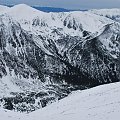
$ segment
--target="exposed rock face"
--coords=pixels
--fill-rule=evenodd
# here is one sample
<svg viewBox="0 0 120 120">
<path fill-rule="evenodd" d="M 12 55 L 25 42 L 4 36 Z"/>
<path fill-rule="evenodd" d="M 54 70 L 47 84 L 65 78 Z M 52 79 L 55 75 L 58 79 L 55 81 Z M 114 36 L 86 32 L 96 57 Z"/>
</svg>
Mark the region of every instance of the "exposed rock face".
<svg viewBox="0 0 120 120">
<path fill-rule="evenodd" d="M 3 95 L 4 97 L 6 93 L 11 94 L 11 97 L 5 97 L 1 99 L 1 101 L 6 109 L 15 109 L 19 111 L 27 111 L 29 112 L 45 106 L 51 102 L 64 97 L 68 95 L 68 93 L 70 93 L 69 85 L 60 84 L 64 82 L 57 80 L 55 83 L 53 80 L 49 80 L 48 73 L 46 76 L 47 57 L 48 57 L 44 51 L 39 46 L 38 47 L 34 41 L 34 39 L 36 39 L 35 35 L 30 34 L 21 28 L 19 24 L 12 20 L 9 16 L 3 15 L 0 17 L 1 19 L 0 32 L 0 71 L 1 87 L 0 89 L 2 93 L 3 91 Z M 40 40 L 39 36 L 38 38 L 37 36 L 37 40 Z M 15 86 L 15 89 L 12 89 L 13 86 Z M 26 104 L 31 104 L 27 106 L 26 108 Z M 59 86 L 57 85 L 59 82 Z M 6 24 L 3 23 L 5 22 Z M 51 56 L 50 59 L 52 58 Z"/>
</svg>

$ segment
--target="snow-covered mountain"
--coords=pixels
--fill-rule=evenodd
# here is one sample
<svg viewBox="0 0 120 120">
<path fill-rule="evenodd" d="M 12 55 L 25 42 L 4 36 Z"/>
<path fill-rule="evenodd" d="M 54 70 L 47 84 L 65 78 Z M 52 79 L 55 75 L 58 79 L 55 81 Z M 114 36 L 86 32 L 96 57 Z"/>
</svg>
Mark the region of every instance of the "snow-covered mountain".
<svg viewBox="0 0 120 120">
<path fill-rule="evenodd" d="M 35 39 L 39 41 L 41 40 L 40 38 L 34 35 L 30 34 L 22 29 L 19 23 L 18 23 L 9 16 L 5 14 L 0 16 L 0 91 L 0 95 L 1 101 L 5 101 L 9 104 L 10 102 L 11 101 L 15 103 L 14 106 L 17 107 L 15 101 L 17 100 L 17 103 L 26 102 L 28 103 L 31 101 L 31 95 L 33 98 L 33 104 L 35 104 L 35 101 L 38 99 L 42 101 L 47 101 L 42 104 L 44 105 L 39 105 L 35 108 L 37 109 L 41 107 L 46 105 L 48 101 L 54 101 L 61 98 L 61 97 L 66 96 L 68 91 L 70 90 L 65 90 L 66 88 L 64 84 L 58 86 L 57 84 L 51 84 L 51 82 L 49 82 L 49 78 L 47 81 L 47 76 L 43 73 L 45 73 L 46 60 L 45 59 L 45 53 L 40 46 L 39 46 L 34 42 L 34 38 Z M 46 96 L 43 98 L 44 94 Z M 59 91 L 59 92 L 56 91 L 60 90 Z M 30 98 L 29 102 L 28 101 Z M 21 96 L 22 93 L 22 97 Z"/>
<path fill-rule="evenodd" d="M 76 91 L 71 94 L 67 97 L 42 109 L 40 110 L 38 110 L 29 114 L 24 114 L 8 111 L 9 110 L 0 109 L 0 112 L 1 120 L 8 120 L 6 119 L 13 120 L 38 120 L 38 118 L 42 119 L 43 120 L 83 120 L 119 120 L 120 116 L 120 83 L 118 82 L 119 83 L 114 83 L 107 85 L 100 86 L 95 88 L 89 89 L 82 91 Z"/>
<path fill-rule="evenodd" d="M 45 106 L 50 103 L 66 96 L 72 91 L 78 89 L 83 89 L 88 88 L 107 83 L 116 82 L 120 80 L 120 23 L 114 20 L 107 17 L 96 14 L 90 11 L 83 11 L 85 12 L 77 11 L 72 12 L 50 13 L 46 13 L 35 9 L 31 7 L 24 4 L 20 4 L 7 9 L 2 6 L 3 11 L 0 11 L 0 91 L 1 105 L 8 109 L 14 109 L 20 111 L 33 111 L 40 108 Z"/>
<path fill-rule="evenodd" d="M 0 15 L 2 12 L 6 12 L 5 11 L 10 9 L 10 8 L 6 6 L 0 5 Z"/>
<path fill-rule="evenodd" d="M 120 22 L 120 9 L 115 8 L 113 9 L 102 9 L 98 10 L 96 9 L 90 10 L 90 12 L 101 16 L 104 16 L 118 22 Z"/>
<path fill-rule="evenodd" d="M 19 4 L 21 5 L 17 5 L 10 8 L 10 10 L 7 10 L 5 13 L 9 14 L 11 16 L 17 21 L 20 23 L 23 28 L 29 31 L 31 31 L 40 34 L 40 32 L 44 32 L 44 30 L 47 34 L 48 30 L 50 33 L 51 31 L 47 29 L 51 29 L 60 28 L 64 29 L 64 32 L 69 34 L 73 32 L 74 33 L 73 35 L 75 36 L 77 32 L 73 31 L 76 30 L 78 30 L 78 32 L 82 29 L 93 33 L 101 28 L 105 25 L 114 21 L 110 21 L 110 19 L 106 19 L 105 17 L 101 17 L 97 15 L 92 14 L 88 12 L 83 12 L 79 11 L 62 13 L 47 13 L 40 11 L 37 10 L 31 7 L 24 4 Z M 89 20 L 90 24 L 88 22 Z M 19 12 L 19 17 L 18 15 Z M 39 30 L 42 29 L 41 31 Z M 80 33 L 79 34 L 80 36 Z"/>
</svg>

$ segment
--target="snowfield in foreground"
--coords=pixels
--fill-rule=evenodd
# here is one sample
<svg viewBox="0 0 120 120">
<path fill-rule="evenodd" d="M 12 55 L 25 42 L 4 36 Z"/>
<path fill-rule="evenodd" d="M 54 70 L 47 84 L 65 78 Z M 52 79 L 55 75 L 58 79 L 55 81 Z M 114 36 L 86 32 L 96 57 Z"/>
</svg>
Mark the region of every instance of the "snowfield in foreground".
<svg viewBox="0 0 120 120">
<path fill-rule="evenodd" d="M 81 91 L 76 91 L 71 94 L 67 97 L 58 102 L 52 104 L 40 110 L 27 114 L 17 113 L 1 109 L 0 110 L 0 116 L 1 116 L 0 120 L 119 120 L 120 118 L 120 83 L 111 83 L 113 84 L 104 85 L 90 89 Z"/>
</svg>

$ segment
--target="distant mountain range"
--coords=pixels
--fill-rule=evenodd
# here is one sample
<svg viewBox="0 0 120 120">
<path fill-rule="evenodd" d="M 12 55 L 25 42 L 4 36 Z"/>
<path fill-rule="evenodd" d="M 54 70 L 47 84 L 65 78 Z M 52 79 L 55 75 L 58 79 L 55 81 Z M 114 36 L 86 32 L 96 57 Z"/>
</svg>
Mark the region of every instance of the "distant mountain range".
<svg viewBox="0 0 120 120">
<path fill-rule="evenodd" d="M 87 11 L 87 10 L 73 9 L 68 9 L 62 8 L 48 7 L 38 7 L 40 6 L 36 7 L 38 6 L 33 6 L 33 8 L 34 8 L 41 11 L 46 12 L 64 12 L 77 11 Z"/>
<path fill-rule="evenodd" d="M 39 7 L 35 6 L 31 6 L 34 8 L 41 11 L 46 12 L 69 12 L 74 10 L 63 9 L 65 8 L 60 8 L 48 7 L 41 7 L 37 6 Z"/>
</svg>

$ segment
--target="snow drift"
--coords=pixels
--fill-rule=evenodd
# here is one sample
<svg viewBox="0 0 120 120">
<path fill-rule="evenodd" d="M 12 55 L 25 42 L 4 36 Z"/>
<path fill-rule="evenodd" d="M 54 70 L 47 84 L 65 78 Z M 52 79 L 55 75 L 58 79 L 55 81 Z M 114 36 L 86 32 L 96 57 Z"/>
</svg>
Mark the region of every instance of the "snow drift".
<svg viewBox="0 0 120 120">
<path fill-rule="evenodd" d="M 36 120 L 40 119 L 45 120 L 85 120 L 119 120 L 120 116 L 120 83 L 118 82 L 119 83 L 114 83 L 97 87 L 90 89 L 89 89 L 82 91 L 76 91 L 69 95 L 68 97 L 61 100 L 48 106 L 47 107 L 29 114 L 22 114 L 5 110 L 1 109 L 0 108 L 0 112 L 1 120 L 8 120 L 6 119 L 13 120 Z"/>
</svg>

